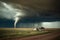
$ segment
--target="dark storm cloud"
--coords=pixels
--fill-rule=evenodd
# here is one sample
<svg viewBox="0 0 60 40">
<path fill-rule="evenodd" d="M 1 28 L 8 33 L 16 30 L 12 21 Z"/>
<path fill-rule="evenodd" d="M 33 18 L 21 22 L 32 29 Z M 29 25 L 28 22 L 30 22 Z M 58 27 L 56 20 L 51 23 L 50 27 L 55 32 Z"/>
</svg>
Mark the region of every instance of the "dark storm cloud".
<svg viewBox="0 0 60 40">
<path fill-rule="evenodd" d="M 43 9 L 49 9 L 54 10 L 54 9 L 59 7 L 59 5 L 60 1 L 58 0 L 0 0 L 3 1 L 8 2 L 12 2 L 24 5 L 25 6 L 27 6 L 33 8 L 41 10 L 40 9 L 42 10 Z"/>
<path fill-rule="evenodd" d="M 58 0 L 1 0 L 1 1 L 14 3 L 20 4 L 34 10 L 38 12 L 39 12 L 38 17 L 40 14 L 40 16 L 44 15 L 48 15 L 49 17 L 50 14 L 56 17 L 59 17 L 60 15 L 60 8 L 59 4 L 60 6 L 60 1 Z M 27 11 L 28 11 L 28 10 L 27 9 Z"/>
<path fill-rule="evenodd" d="M 60 18 L 59 3 L 59 1 L 57 0 L 13 0 L 15 1 L 11 0 L 0 0 L 0 1 L 10 3 L 20 4 L 19 5 L 21 4 L 23 7 L 22 8 L 18 6 L 17 8 L 19 9 L 19 8 L 24 10 L 27 14 L 27 16 L 31 15 L 29 16 L 34 16 L 37 17 L 35 16 L 41 17 L 41 16 L 45 17 L 43 16 L 50 17 L 48 16 L 53 17 L 55 17 Z M 8 15 L 10 16 L 12 13 L 10 11 Z M 5 16 L 8 12 L 7 11 L 3 13 L 5 13 L 6 13 Z M 2 13 L 4 12 L 1 12 L 0 15 Z M 15 4 L 15 6 L 16 6 L 16 5 Z M 1 7 L 1 6 L 0 5 L 0 7 Z M 24 8 L 25 7 L 27 8 Z M 12 16 L 11 15 L 11 17 L 12 17 Z"/>
<path fill-rule="evenodd" d="M 21 9 L 21 10 L 24 10 L 24 13 L 26 13 L 28 15 L 20 20 L 18 23 L 20 25 L 20 23 L 39 23 L 39 22 L 52 22 L 52 21 L 60 21 L 60 6 L 59 5 L 60 5 L 60 1 L 59 0 L 0 0 L 0 1 L 5 2 L 8 4 L 13 6 L 13 9 L 17 9 L 20 10 Z M 13 20 L 10 20 L 11 18 L 13 18 L 14 15 L 15 15 L 15 11 L 14 12 L 13 11 L 10 11 L 5 8 L 4 7 L 3 5 L 1 5 L 1 3 L 0 3 L 0 27 L 13 27 L 13 23 L 15 22 Z M 1 19 L 1 18 L 4 18 L 4 19 Z M 19 5 L 21 5 L 20 7 Z M 17 4 L 17 5 L 16 5 Z M 5 19 L 6 18 L 6 19 Z"/>
<path fill-rule="evenodd" d="M 17 13 L 26 14 L 24 16 L 28 17 L 32 17 L 37 16 L 38 13 L 31 9 L 27 7 L 24 7 L 18 4 L 10 3 L 6 3 L 5 5 L 5 2 L 0 2 L 0 16 L 1 14 L 0 18 L 2 18 L 13 19 L 16 14 L 17 11 Z M 22 16 L 21 14 L 20 17 Z"/>
</svg>

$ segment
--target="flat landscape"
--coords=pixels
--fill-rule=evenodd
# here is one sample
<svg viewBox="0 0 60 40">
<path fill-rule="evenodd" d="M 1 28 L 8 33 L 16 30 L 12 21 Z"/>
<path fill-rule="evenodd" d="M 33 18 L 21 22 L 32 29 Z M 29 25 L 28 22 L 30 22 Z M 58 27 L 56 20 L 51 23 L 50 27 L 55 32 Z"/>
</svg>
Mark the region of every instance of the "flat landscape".
<svg viewBox="0 0 60 40">
<path fill-rule="evenodd" d="M 32 28 L 0 28 L 0 40 L 46 40 L 59 39 L 60 35 L 59 29 L 47 29 L 44 31 L 33 31 Z M 58 37 L 58 38 L 57 39 L 57 37 Z"/>
</svg>

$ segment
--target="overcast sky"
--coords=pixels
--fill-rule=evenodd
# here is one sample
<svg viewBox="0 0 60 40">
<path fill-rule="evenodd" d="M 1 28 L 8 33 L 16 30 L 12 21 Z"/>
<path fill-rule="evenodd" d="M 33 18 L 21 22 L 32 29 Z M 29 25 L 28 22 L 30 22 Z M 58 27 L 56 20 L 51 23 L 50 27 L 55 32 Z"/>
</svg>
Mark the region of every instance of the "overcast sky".
<svg viewBox="0 0 60 40">
<path fill-rule="evenodd" d="M 22 23 L 26 22 L 24 23 L 30 22 L 30 23 L 34 22 L 32 23 L 37 22 L 39 22 L 44 21 L 42 22 L 46 21 L 44 22 L 49 21 L 47 22 L 52 21 L 60 21 L 60 8 L 59 4 L 60 6 L 60 1 L 56 0 L 0 0 L 1 1 L 7 3 L 8 5 L 12 5 L 14 7 L 11 7 L 15 10 L 11 11 L 5 8 L 4 7 L 0 2 L 0 6 L 1 4 L 0 9 L 1 7 L 0 11 L 0 26 L 9 26 L 13 26 L 14 21 L 13 18 L 15 17 L 12 17 L 16 14 L 15 13 L 17 10 L 14 9 L 22 10 L 23 9 L 22 13 L 27 13 L 25 14 L 29 17 L 25 17 L 20 20 L 20 22 L 24 22 Z M 21 6 L 20 7 L 20 5 L 21 5 Z M 9 25 L 7 25 L 7 24 L 8 24 Z"/>
<path fill-rule="evenodd" d="M 0 0 L 6 2 L 10 2 L 20 4 L 24 6 L 27 6 L 33 9 L 35 9 L 39 11 L 44 9 L 47 10 L 58 10 L 60 6 L 59 7 L 60 1 L 58 0 Z"/>
</svg>

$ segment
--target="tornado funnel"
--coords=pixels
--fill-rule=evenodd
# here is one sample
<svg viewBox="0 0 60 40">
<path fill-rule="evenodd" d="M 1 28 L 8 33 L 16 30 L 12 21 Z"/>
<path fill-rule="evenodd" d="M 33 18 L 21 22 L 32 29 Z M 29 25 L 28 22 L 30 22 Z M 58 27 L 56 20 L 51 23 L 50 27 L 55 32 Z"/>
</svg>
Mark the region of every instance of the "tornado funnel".
<svg viewBox="0 0 60 40">
<path fill-rule="evenodd" d="M 20 18 L 18 17 L 16 17 L 15 20 L 14 24 L 14 28 L 16 28 L 17 22 L 18 22 Z"/>
<path fill-rule="evenodd" d="M 16 12 L 16 15 L 14 17 L 15 22 L 14 23 L 14 28 L 16 28 L 17 23 L 23 16 L 24 18 L 24 14 L 20 12 Z"/>
</svg>

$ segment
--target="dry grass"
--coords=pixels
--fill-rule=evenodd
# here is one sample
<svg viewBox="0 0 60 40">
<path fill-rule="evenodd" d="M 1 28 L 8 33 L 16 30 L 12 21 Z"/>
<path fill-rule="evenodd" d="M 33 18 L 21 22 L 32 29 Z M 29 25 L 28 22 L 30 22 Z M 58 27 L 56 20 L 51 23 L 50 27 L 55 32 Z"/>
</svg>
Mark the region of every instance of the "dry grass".
<svg viewBox="0 0 60 40">
<path fill-rule="evenodd" d="M 43 34 L 48 33 L 47 31 L 43 32 L 37 31 L 33 31 L 32 32 L 33 28 L 0 28 L 0 38 L 5 38 L 18 37 L 24 37 L 29 36 L 36 35 L 40 34 L 39 35 Z"/>
<path fill-rule="evenodd" d="M 0 28 L 0 30 L 19 30 L 28 31 L 32 31 L 34 29 L 32 28 Z M 48 30 L 46 31 L 51 30 L 56 30 L 60 29 L 60 28 L 47 28 L 44 30 Z"/>
<path fill-rule="evenodd" d="M 33 28 L 0 28 L 0 30 L 29 30 L 27 31 L 32 30 L 33 30 Z"/>
</svg>

